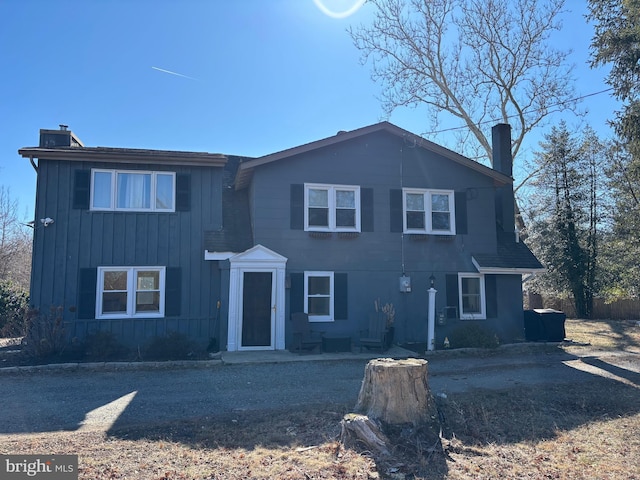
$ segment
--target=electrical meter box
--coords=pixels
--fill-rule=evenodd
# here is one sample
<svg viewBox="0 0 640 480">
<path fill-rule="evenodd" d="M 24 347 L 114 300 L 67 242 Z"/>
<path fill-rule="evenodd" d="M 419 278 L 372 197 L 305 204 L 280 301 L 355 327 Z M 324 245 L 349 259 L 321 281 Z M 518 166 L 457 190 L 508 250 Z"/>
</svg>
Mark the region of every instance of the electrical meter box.
<svg viewBox="0 0 640 480">
<path fill-rule="evenodd" d="M 405 293 L 410 293 L 411 291 L 411 278 L 407 276 L 404 275 L 400 277 L 399 282 L 399 286 L 400 292 Z"/>
</svg>

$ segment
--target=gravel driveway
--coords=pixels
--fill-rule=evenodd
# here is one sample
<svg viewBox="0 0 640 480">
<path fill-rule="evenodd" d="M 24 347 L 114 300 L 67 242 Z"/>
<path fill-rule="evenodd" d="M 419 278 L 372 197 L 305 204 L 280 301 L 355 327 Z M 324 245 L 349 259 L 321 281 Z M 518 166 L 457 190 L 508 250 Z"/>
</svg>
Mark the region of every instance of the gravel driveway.
<svg viewBox="0 0 640 480">
<path fill-rule="evenodd" d="M 241 415 L 245 410 L 266 410 L 330 404 L 354 405 L 357 399 L 367 360 L 346 360 L 340 361 L 311 361 L 265 364 L 210 365 L 206 367 L 109 370 L 76 369 L 72 371 L 54 368 L 25 373 L 0 374 L 0 434 L 86 429 L 105 429 L 132 424 L 215 416 Z M 569 385 L 588 381 L 598 375 L 640 386 L 640 355 L 628 352 L 605 356 L 600 353 L 586 351 L 571 355 L 559 349 L 553 353 L 502 354 L 485 357 L 434 357 L 429 359 L 429 383 L 434 394 L 454 394 L 478 388 L 503 389 L 526 385 L 564 384 Z"/>
</svg>

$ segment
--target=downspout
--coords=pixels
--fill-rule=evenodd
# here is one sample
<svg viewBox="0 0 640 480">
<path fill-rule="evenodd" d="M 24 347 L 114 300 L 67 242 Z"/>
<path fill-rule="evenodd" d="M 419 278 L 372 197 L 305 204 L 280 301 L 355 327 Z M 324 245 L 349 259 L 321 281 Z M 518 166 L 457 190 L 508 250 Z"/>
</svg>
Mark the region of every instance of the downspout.
<svg viewBox="0 0 640 480">
<path fill-rule="evenodd" d="M 31 164 L 36 173 L 38 173 L 38 167 L 34 161 L 34 157 L 30 155 L 29 158 Z"/>
</svg>

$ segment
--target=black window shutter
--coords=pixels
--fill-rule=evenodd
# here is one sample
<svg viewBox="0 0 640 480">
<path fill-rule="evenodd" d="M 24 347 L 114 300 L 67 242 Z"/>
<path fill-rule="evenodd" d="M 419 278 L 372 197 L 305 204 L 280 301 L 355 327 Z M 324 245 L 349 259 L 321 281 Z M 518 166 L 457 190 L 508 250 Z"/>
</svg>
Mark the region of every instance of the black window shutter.
<svg viewBox="0 0 640 480">
<path fill-rule="evenodd" d="M 462 191 L 463 192 L 455 192 L 455 216 L 456 234 L 468 234 L 467 221 L 467 199 L 466 192 Z"/>
<path fill-rule="evenodd" d="M 290 273 L 290 282 L 291 286 L 290 291 L 290 314 L 304 312 L 304 273 Z"/>
<path fill-rule="evenodd" d="M 390 232 L 403 232 L 403 202 L 402 195 L 403 193 L 401 189 L 390 189 Z"/>
<path fill-rule="evenodd" d="M 96 299 L 97 277 L 97 268 L 82 268 L 79 270 L 78 281 L 78 292 L 77 315 L 78 319 L 94 319 L 96 315 Z"/>
<path fill-rule="evenodd" d="M 292 184 L 290 188 L 290 228 L 294 230 L 304 230 L 304 184 Z"/>
<path fill-rule="evenodd" d="M 181 296 L 182 290 L 181 271 L 181 267 L 169 267 L 166 269 L 165 288 L 165 316 L 170 317 L 180 316 L 181 310 Z"/>
<path fill-rule="evenodd" d="M 191 178 L 190 174 L 178 173 L 176 176 L 176 202 L 175 207 L 176 211 L 190 211 L 191 207 Z"/>
<path fill-rule="evenodd" d="M 334 273 L 334 316 L 335 320 L 344 320 L 348 319 L 348 296 L 347 273 Z"/>
<path fill-rule="evenodd" d="M 497 279 L 495 275 L 485 275 L 485 284 L 486 318 L 495 318 L 498 316 L 497 293 L 497 287 L 496 283 Z"/>
<path fill-rule="evenodd" d="M 73 197 L 72 208 L 75 209 L 89 209 L 90 205 L 90 194 L 91 170 L 75 170 L 74 177 Z"/>
<path fill-rule="evenodd" d="M 361 188 L 360 192 L 361 220 L 361 232 L 374 232 L 374 220 L 373 197 L 373 188 Z"/>
<path fill-rule="evenodd" d="M 447 274 L 445 279 L 446 289 L 446 307 L 455 307 L 455 310 L 451 309 L 447 309 L 447 314 L 448 318 L 454 318 L 454 313 L 457 309 L 459 304 L 458 299 L 458 278 L 457 274 Z"/>
</svg>

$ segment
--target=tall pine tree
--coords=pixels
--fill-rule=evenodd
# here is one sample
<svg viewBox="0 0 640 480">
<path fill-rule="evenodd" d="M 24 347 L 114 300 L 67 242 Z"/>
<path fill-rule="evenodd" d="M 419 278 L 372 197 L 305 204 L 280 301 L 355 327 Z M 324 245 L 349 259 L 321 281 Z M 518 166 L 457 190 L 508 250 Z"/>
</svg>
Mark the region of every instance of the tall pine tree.
<svg viewBox="0 0 640 480">
<path fill-rule="evenodd" d="M 535 155 L 535 163 L 540 172 L 533 183 L 533 192 L 530 198 L 530 206 L 527 210 L 529 221 L 528 229 L 530 245 L 548 267 L 548 273 L 535 280 L 535 287 L 540 293 L 567 294 L 573 298 L 577 315 L 584 319 L 591 316 L 596 279 L 598 250 L 597 231 L 599 222 L 598 213 L 598 186 L 599 170 L 604 149 L 593 131 L 587 128 L 580 139 L 571 134 L 563 121 L 558 127 L 554 127 L 541 144 L 542 150 Z"/>
<path fill-rule="evenodd" d="M 614 96 L 624 104 L 611 123 L 617 135 L 618 141 L 607 170 L 610 190 L 615 201 L 612 230 L 607 242 L 606 254 L 611 260 L 610 290 L 618 292 L 617 296 L 640 296 L 640 266 L 638 260 L 640 256 L 640 0 L 589 0 L 589 12 L 588 19 L 594 22 L 594 36 L 592 40 L 592 66 L 610 65 L 611 69 L 606 81 L 613 88 Z"/>
</svg>

